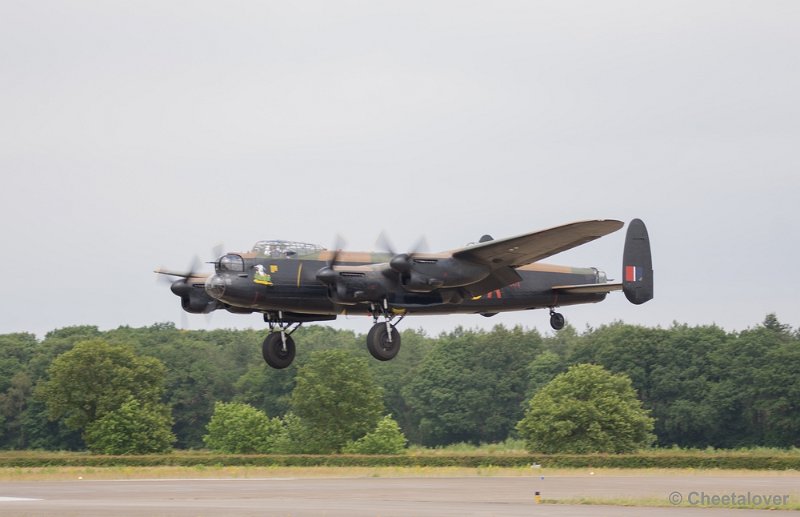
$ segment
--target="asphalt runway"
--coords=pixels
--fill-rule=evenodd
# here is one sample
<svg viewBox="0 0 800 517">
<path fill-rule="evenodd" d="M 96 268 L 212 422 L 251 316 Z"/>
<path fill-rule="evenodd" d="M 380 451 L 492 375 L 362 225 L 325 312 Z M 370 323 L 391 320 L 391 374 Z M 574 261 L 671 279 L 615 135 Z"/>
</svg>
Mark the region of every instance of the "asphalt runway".
<svg viewBox="0 0 800 517">
<path fill-rule="evenodd" d="M 793 502 L 800 496 L 800 476 L 649 476 L 587 476 L 544 477 L 376 478 L 275 478 L 250 479 L 92 480 L 0 482 L 0 515 L 5 516 L 266 516 L 512 516 L 608 517 L 617 516 L 710 516 L 739 515 L 751 517 L 777 514 L 768 510 L 740 510 L 675 507 L 657 508 L 548 504 L 535 504 L 534 494 L 538 489 L 545 499 L 588 497 L 651 497 L 669 502 L 670 494 L 679 493 L 682 498 L 734 494 L 756 496 L 790 495 Z"/>
</svg>

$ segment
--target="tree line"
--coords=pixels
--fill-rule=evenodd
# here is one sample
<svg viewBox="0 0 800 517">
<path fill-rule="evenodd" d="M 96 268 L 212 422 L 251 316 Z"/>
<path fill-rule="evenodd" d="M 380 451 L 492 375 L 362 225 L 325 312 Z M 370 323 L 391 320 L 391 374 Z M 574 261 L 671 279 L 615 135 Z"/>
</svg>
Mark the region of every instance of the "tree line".
<svg viewBox="0 0 800 517">
<path fill-rule="evenodd" d="M 181 449 L 204 448 L 217 403 L 244 403 L 290 426 L 299 412 L 320 431 L 335 433 L 336 414 L 354 397 L 341 397 L 334 407 L 304 406 L 296 390 L 306 389 L 308 401 L 321 398 L 312 391 L 323 384 L 309 373 L 315 360 L 334 368 L 328 371 L 317 365 L 323 380 L 339 374 L 337 365 L 346 379 L 369 378 L 372 398 L 357 404 L 370 404 L 370 421 L 361 431 L 370 434 L 369 427 L 389 415 L 412 445 L 439 446 L 455 443 L 492 443 L 519 436 L 528 427 L 520 424 L 534 397 L 549 383 L 575 365 L 594 364 L 626 378 L 654 422 L 652 432 L 658 446 L 705 447 L 800 446 L 800 331 L 781 323 L 771 314 L 760 324 L 741 332 L 730 332 L 713 325 L 652 328 L 617 322 L 581 332 L 569 326 L 551 336 L 534 330 L 497 326 L 491 330 L 458 329 L 432 337 L 419 330 L 404 330 L 402 352 L 391 362 L 369 360 L 360 334 L 323 326 L 304 326 L 295 364 L 286 370 L 272 370 L 263 364 L 260 351 L 264 330 L 182 331 L 169 322 L 142 328 L 123 327 L 105 332 L 88 325 L 50 331 L 42 340 L 29 333 L 0 334 L 0 449 L 83 450 L 87 439 L 110 439 L 106 430 L 118 427 L 121 421 L 168 424 L 169 434 L 159 437 Z M 129 365 L 120 374 L 97 355 L 99 348 L 117 358 L 115 364 Z M 343 448 L 353 446 L 360 437 L 347 433 L 335 436 Z M 70 369 L 64 366 L 64 353 L 82 354 Z M 333 351 L 336 356 L 321 360 L 321 353 Z"/>
</svg>

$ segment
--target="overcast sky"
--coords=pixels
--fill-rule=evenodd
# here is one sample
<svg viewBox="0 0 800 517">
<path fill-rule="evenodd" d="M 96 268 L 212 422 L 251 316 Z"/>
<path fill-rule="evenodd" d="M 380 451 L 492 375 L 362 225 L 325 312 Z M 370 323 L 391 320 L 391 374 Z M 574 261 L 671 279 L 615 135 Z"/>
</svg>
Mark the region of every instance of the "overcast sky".
<svg viewBox="0 0 800 517">
<path fill-rule="evenodd" d="M 755 326 L 770 312 L 794 327 L 800 326 L 800 243 L 800 1 L 538 2 L 404 1 L 400 2 L 4 1 L 0 5 L 0 213 L 4 299 L 0 313 L 0 333 L 28 331 L 40 334 L 67 325 L 92 324 L 104 329 L 182 320 L 179 300 L 151 273 L 155 267 L 187 268 L 196 254 L 209 261 L 214 245 L 246 251 L 256 240 L 278 238 L 332 245 L 338 232 L 352 249 L 371 249 L 384 229 L 398 248 L 410 247 L 424 233 L 431 252 L 459 247 L 485 233 L 503 237 L 584 219 L 642 217 L 652 239 L 656 298 L 644 306 L 632 306 L 617 292 L 601 304 L 564 308 L 566 319 L 580 329 L 617 320 L 648 325 L 715 323 L 733 331 Z M 485 317 L 410 317 L 402 325 L 437 333 L 457 326 L 523 325 L 550 332 L 546 310 Z M 598 267 L 619 279 L 625 230 L 548 260 L 553 263 Z M 232 315 L 218 311 L 209 322 L 203 315 L 188 315 L 188 328 L 264 327 L 257 315 Z M 354 316 L 332 324 L 366 333 L 372 321 Z"/>
</svg>

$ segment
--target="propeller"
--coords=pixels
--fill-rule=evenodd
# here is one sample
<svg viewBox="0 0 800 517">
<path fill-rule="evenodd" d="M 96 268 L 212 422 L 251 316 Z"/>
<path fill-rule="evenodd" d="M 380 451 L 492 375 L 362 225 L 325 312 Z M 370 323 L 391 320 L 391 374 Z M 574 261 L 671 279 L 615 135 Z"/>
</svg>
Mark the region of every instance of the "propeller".
<svg viewBox="0 0 800 517">
<path fill-rule="evenodd" d="M 154 272 L 158 274 L 157 278 L 160 283 L 169 284 L 171 292 L 182 299 L 182 304 L 189 298 L 197 282 L 192 282 L 192 279 L 196 279 L 200 277 L 203 264 L 198 255 L 195 255 L 192 260 L 187 270 L 181 271 L 168 270 L 163 268 L 156 269 Z M 221 242 L 211 250 L 216 261 L 206 263 L 216 264 L 223 252 L 224 248 Z M 188 325 L 187 310 L 181 310 L 181 328 L 186 329 Z M 209 322 L 211 313 L 205 313 L 207 322 Z"/>
<path fill-rule="evenodd" d="M 160 268 L 153 271 L 161 276 L 157 278 L 163 283 L 167 283 L 171 285 L 171 289 L 175 295 L 182 296 L 176 290 L 180 289 L 179 285 L 184 285 L 188 287 L 191 287 L 187 281 L 191 278 L 196 277 L 201 266 L 200 259 L 195 255 L 187 271 L 173 271 Z M 179 277 L 179 280 L 173 280 L 167 277 Z"/>
<path fill-rule="evenodd" d="M 376 246 L 380 249 L 387 251 L 392 257 L 389 262 L 390 267 L 395 271 L 402 274 L 410 272 L 412 268 L 415 255 L 428 247 L 427 242 L 424 236 L 420 237 L 411 249 L 411 250 L 405 253 L 397 253 L 394 248 L 385 231 L 382 231 L 376 242 Z"/>
<path fill-rule="evenodd" d="M 345 244 L 343 238 L 337 234 L 334 244 L 333 250 L 334 250 L 326 265 L 318 271 L 316 276 L 319 281 L 329 285 L 335 283 L 337 276 L 338 276 L 334 268 L 338 261 L 340 255 Z"/>
<path fill-rule="evenodd" d="M 154 271 L 158 275 L 157 279 L 159 283 L 170 285 L 170 290 L 176 295 L 182 298 L 188 295 L 192 287 L 188 282 L 189 279 L 196 275 L 196 271 L 200 266 L 200 262 L 199 257 L 195 256 L 188 270 L 184 272 L 171 271 L 160 268 Z M 188 315 L 187 311 L 180 309 L 180 329 L 185 330 L 189 327 Z M 177 280 L 169 277 L 179 277 Z"/>
<path fill-rule="evenodd" d="M 213 262 L 207 262 L 213 264 L 217 264 L 218 262 L 225 252 L 225 245 L 221 242 L 217 244 L 212 248 L 212 256 L 214 260 Z"/>
<path fill-rule="evenodd" d="M 174 271 L 161 268 L 153 271 L 161 276 L 157 278 L 163 283 L 167 283 L 174 287 L 172 290 L 176 295 L 181 296 L 175 289 L 181 289 L 175 285 L 179 283 L 189 286 L 188 279 L 197 277 L 202 267 L 202 263 L 198 255 L 195 254 L 187 271 Z M 206 262 L 208 264 L 217 264 L 225 249 L 224 244 L 220 242 L 212 248 L 211 252 L 214 260 Z M 171 280 L 168 277 L 180 277 L 183 280 Z"/>
</svg>

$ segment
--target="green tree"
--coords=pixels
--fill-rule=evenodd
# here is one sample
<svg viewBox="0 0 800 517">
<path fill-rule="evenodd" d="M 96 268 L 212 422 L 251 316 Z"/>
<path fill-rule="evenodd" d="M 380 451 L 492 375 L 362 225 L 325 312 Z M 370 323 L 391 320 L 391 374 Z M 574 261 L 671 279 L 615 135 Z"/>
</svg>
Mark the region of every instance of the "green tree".
<svg viewBox="0 0 800 517">
<path fill-rule="evenodd" d="M 720 409 L 719 422 L 720 433 L 717 446 L 726 447 L 740 447 L 757 445 L 786 447 L 797 444 L 800 430 L 800 406 L 797 401 L 800 394 L 800 382 L 796 373 L 800 367 L 800 342 L 794 336 L 788 326 L 780 323 L 774 314 L 769 314 L 761 326 L 741 332 L 713 354 L 711 368 L 717 382 L 712 386 L 709 397 L 713 404 Z"/>
<path fill-rule="evenodd" d="M 181 331 L 170 323 L 161 323 L 143 328 L 121 327 L 106 333 L 104 337 L 115 343 L 135 343 L 138 354 L 154 357 L 163 362 L 167 368 L 165 385 L 166 401 L 171 407 L 174 420 L 173 430 L 177 437 L 176 448 L 203 448 L 203 436 L 205 427 L 211 417 L 215 400 L 232 400 L 236 392 L 234 385 L 236 379 L 243 374 L 249 363 L 264 362 L 260 359 L 258 333 L 250 330 Z"/>
<path fill-rule="evenodd" d="M 383 391 L 373 378 L 365 358 L 356 356 L 344 350 L 323 350 L 313 352 L 305 365 L 298 369 L 295 388 L 292 394 L 291 404 L 292 410 L 307 429 L 313 429 L 319 450 L 310 452 L 337 452 L 349 441 L 362 437 L 375 428 L 383 412 Z"/>
<path fill-rule="evenodd" d="M 421 442 L 426 445 L 440 445 L 459 442 L 498 442 L 506 439 L 522 415 L 522 406 L 528 386 L 527 366 L 541 349 L 541 337 L 536 331 L 526 332 L 519 326 L 509 330 L 497 325 L 491 332 L 459 329 L 440 337 L 403 390 L 407 403 L 413 410 Z"/>
<path fill-rule="evenodd" d="M 10 380 L 9 386 L 5 393 L 0 394 L 0 420 L 4 421 L 0 428 L 0 443 L 10 448 L 17 449 L 27 448 L 29 444 L 29 438 L 26 434 L 25 423 L 33 390 L 31 379 L 25 370 L 16 372 Z"/>
<path fill-rule="evenodd" d="M 562 372 L 565 368 L 563 359 L 556 353 L 548 350 L 541 353 L 529 364 L 528 369 L 529 378 L 527 394 L 528 398 L 532 397 L 535 393 L 554 378 L 557 374 Z"/>
<path fill-rule="evenodd" d="M 280 421 L 281 427 L 279 432 L 273 445 L 273 452 L 281 454 L 300 454 L 321 453 L 327 451 L 328 449 L 313 428 L 309 428 L 298 416 L 291 412 L 287 412 Z"/>
<path fill-rule="evenodd" d="M 391 414 L 401 428 L 410 432 L 406 435 L 412 441 L 420 442 L 421 437 L 416 431 L 416 426 L 414 422 L 414 412 L 405 395 L 404 388 L 414 381 L 434 341 L 426 336 L 421 330 L 405 329 L 402 333 L 402 347 L 399 355 L 390 361 L 367 361 L 376 380 L 384 388 L 384 402 L 387 413 Z M 360 346 L 359 353 L 363 353 L 365 336 L 359 336 L 357 340 Z"/>
<path fill-rule="evenodd" d="M 289 368 L 281 370 L 276 370 L 266 366 L 261 360 L 260 364 L 254 364 L 234 383 L 235 393 L 234 401 L 246 403 L 264 411 L 269 415 L 282 416 L 288 412 L 296 373 L 296 368 Z"/>
<path fill-rule="evenodd" d="M 517 424 L 517 428 L 529 451 L 551 453 L 630 452 L 651 444 L 654 438 L 652 434 L 653 420 L 641 406 L 629 378 L 622 374 L 613 375 L 599 365 L 581 364 L 569 368 L 567 372 L 558 375 L 534 395 L 522 420 Z"/>
<path fill-rule="evenodd" d="M 655 432 L 661 445 L 677 445 L 685 447 L 702 447 L 718 445 L 720 433 L 726 431 L 720 427 L 721 408 L 708 399 L 716 381 L 710 369 L 711 356 L 729 341 L 729 335 L 717 326 L 701 326 L 673 325 L 664 335 L 650 357 L 651 365 L 647 381 L 650 387 L 647 400 L 642 396 L 644 406 L 650 409 L 655 420 Z"/>
<path fill-rule="evenodd" d="M 101 338 L 102 334 L 96 326 L 90 326 L 79 326 L 67 327 L 51 331 L 46 334 L 44 339 L 37 348 L 35 353 L 29 364 L 28 369 L 32 377 L 35 381 L 47 375 L 47 369 L 56 357 L 72 349 L 77 343 Z"/>
<path fill-rule="evenodd" d="M 38 343 L 34 334 L 22 333 L 17 334 L 12 334 L 0 335 L 0 393 L 4 392 L 10 387 L 12 377 L 19 372 L 27 368 L 27 366 L 35 351 Z"/>
<path fill-rule="evenodd" d="M 18 335 L 13 339 L 19 342 L 18 336 L 27 343 L 20 347 L 12 347 L 14 357 L 27 360 L 23 365 L 21 360 L 19 368 L 15 368 L 15 374 L 7 379 L 12 383 L 1 397 L 0 405 L 6 417 L 7 430 L 4 443 L 0 446 L 17 449 L 34 448 L 38 449 L 77 450 L 85 447 L 79 433 L 66 427 L 62 421 L 50 421 L 45 404 L 35 397 L 33 387 L 41 383 L 47 374 L 47 370 L 55 357 L 71 349 L 77 342 L 96 338 L 102 334 L 95 326 L 80 326 L 63 328 L 49 332 L 41 342 L 36 343 L 33 336 Z"/>
<path fill-rule="evenodd" d="M 208 448 L 217 451 L 227 453 L 266 453 L 273 452 L 274 445 L 281 432 L 281 421 L 277 418 L 270 419 L 266 413 L 247 404 L 217 402 L 214 406 L 214 412 L 210 421 L 207 426 L 207 433 L 203 439 Z"/>
<path fill-rule="evenodd" d="M 105 414 L 87 425 L 84 437 L 88 448 L 95 453 L 120 455 L 127 454 L 143 454 L 168 452 L 175 440 L 175 436 L 171 431 L 172 421 L 168 407 L 162 404 L 146 406 L 132 397 L 117 409 Z"/>
<path fill-rule="evenodd" d="M 563 358 L 571 356 L 580 345 L 585 342 L 585 334 L 581 334 L 571 324 L 567 323 L 564 328 L 543 339 L 543 348 L 548 351 L 552 352 Z"/>
<path fill-rule="evenodd" d="M 654 367 L 654 359 L 667 336 L 668 331 L 615 322 L 584 334 L 567 357 L 570 364 L 592 363 L 601 365 L 615 373 L 624 373 L 630 378 L 643 401 L 649 401 L 652 388 L 651 383 L 651 374 Z"/>
<path fill-rule="evenodd" d="M 371 432 L 354 442 L 350 442 L 343 448 L 342 452 L 350 454 L 400 454 L 404 451 L 407 441 L 396 421 L 389 414 L 379 421 L 374 431 Z"/>
<path fill-rule="evenodd" d="M 111 345 L 101 339 L 79 342 L 69 351 L 57 357 L 48 369 L 49 378 L 36 388 L 36 396 L 45 403 L 50 420 L 64 419 L 65 424 L 72 429 L 82 429 L 104 415 L 119 408 L 132 397 L 145 405 L 155 405 L 159 403 L 164 390 L 165 366 L 155 358 L 137 356 L 129 346 Z"/>
<path fill-rule="evenodd" d="M 178 437 L 177 446 L 183 448 L 202 447 L 204 428 L 210 419 L 214 409 L 214 402 L 218 400 L 228 400 L 234 396 L 233 384 L 235 380 L 233 366 L 225 357 L 223 351 L 216 345 L 199 340 L 195 341 L 192 335 L 186 336 L 177 335 L 175 340 L 164 344 L 152 353 L 167 366 L 165 378 L 166 401 L 172 409 L 175 421 L 174 430 Z"/>
<path fill-rule="evenodd" d="M 571 364 L 588 363 L 600 364 L 613 373 L 623 373 L 631 378 L 633 385 L 646 409 L 650 410 L 655 420 L 655 432 L 661 445 L 678 445 L 688 447 L 702 447 L 719 444 L 719 432 L 726 432 L 720 422 L 722 407 L 709 399 L 716 380 L 711 368 L 712 356 L 731 338 L 717 326 L 692 327 L 674 324 L 670 329 L 650 328 L 616 322 L 585 333 L 566 360 Z"/>
</svg>

